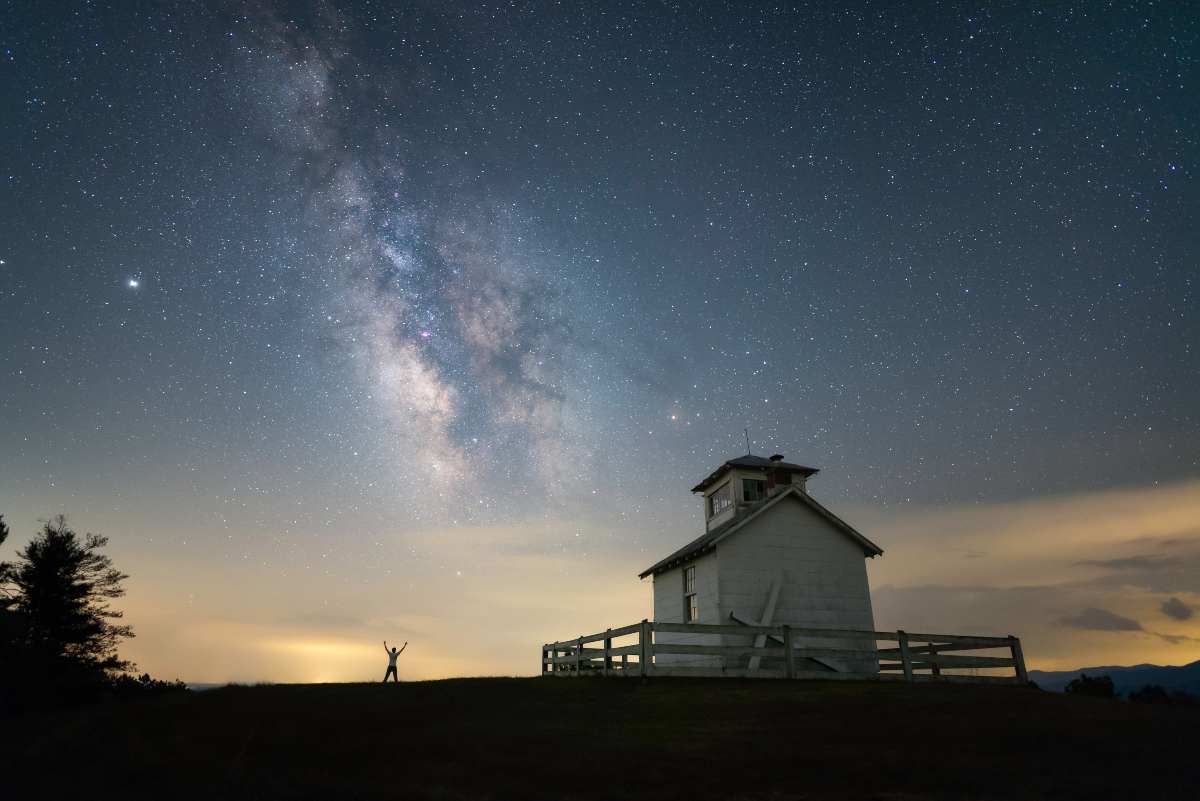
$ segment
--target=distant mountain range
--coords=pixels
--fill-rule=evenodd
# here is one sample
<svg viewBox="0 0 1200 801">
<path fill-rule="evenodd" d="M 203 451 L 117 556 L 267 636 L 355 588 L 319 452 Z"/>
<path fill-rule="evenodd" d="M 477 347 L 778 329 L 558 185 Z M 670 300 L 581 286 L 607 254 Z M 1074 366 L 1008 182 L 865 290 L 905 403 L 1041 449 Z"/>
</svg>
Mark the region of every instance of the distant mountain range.
<svg viewBox="0 0 1200 801">
<path fill-rule="evenodd" d="M 1200 697 L 1200 660 L 1183 666 L 1163 666 L 1148 664 L 1129 666 L 1102 666 L 1081 668 L 1073 671 L 1028 671 L 1029 678 L 1044 690 L 1062 692 L 1070 681 L 1085 673 L 1091 676 L 1107 675 L 1112 678 L 1116 692 L 1125 695 L 1148 684 L 1160 685 L 1168 690 L 1182 690 Z"/>
</svg>

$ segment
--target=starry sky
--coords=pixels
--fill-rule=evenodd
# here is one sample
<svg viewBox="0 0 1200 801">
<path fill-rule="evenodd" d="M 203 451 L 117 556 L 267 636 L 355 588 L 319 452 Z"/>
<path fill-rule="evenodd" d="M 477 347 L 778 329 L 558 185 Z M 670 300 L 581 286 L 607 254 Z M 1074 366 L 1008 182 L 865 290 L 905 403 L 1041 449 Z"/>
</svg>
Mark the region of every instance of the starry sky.
<svg viewBox="0 0 1200 801">
<path fill-rule="evenodd" d="M 194 681 L 354 679 L 381 673 L 378 640 L 409 641 L 407 677 L 537 672 L 537 645 L 649 616 L 651 591 L 636 573 L 702 531 L 701 504 L 687 490 L 720 463 L 750 449 L 822 468 L 809 490 L 886 549 L 870 568 L 878 627 L 1022 635 L 1031 668 L 1146 661 L 1181 664 L 1200 654 L 1200 317 L 1197 313 L 1200 15 L 1182 3 L 1025 4 L 493 3 L 9 3 L 0 11 L 0 510 L 14 529 L 4 559 L 52 513 L 111 538 L 110 554 L 130 576 L 124 607 L 139 636 L 125 650 L 142 668 Z"/>
</svg>

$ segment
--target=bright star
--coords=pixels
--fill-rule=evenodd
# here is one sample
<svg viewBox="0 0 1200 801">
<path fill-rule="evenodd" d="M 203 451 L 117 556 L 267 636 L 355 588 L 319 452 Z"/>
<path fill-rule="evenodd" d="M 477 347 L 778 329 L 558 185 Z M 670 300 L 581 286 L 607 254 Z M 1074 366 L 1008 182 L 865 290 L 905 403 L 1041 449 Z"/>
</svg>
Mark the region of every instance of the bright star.
<svg viewBox="0 0 1200 801">
<path fill-rule="evenodd" d="M 130 278 L 127 283 L 128 287 L 134 289 L 139 288 L 140 284 L 139 280 Z"/>
</svg>

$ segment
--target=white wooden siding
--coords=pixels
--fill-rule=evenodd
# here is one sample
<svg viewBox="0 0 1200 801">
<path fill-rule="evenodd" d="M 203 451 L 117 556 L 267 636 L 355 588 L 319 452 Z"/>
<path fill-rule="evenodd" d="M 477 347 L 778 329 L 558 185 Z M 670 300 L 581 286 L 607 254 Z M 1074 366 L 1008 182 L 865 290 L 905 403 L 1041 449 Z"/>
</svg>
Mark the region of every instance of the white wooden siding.
<svg viewBox="0 0 1200 801">
<path fill-rule="evenodd" d="M 655 622 L 687 623 L 684 601 L 683 568 L 695 565 L 695 587 L 698 603 L 699 623 L 720 623 L 718 560 L 715 553 L 709 552 L 693 561 L 656 575 L 653 580 L 654 592 L 654 618 Z M 710 634 L 658 633 L 655 642 L 675 644 L 720 645 L 721 636 Z M 655 659 L 662 664 L 720 667 L 720 657 L 688 655 L 674 655 L 662 654 Z"/>
<path fill-rule="evenodd" d="M 723 623 L 730 622 L 730 611 L 746 622 L 760 620 L 772 581 L 778 577 L 783 582 L 771 624 L 801 627 L 873 630 L 874 626 L 864 553 L 858 544 L 796 498 L 787 498 L 717 545 L 719 572 L 719 615 Z M 864 671 L 875 670 L 872 659 L 859 664 L 830 664 L 843 670 Z M 857 647 L 854 643 L 814 642 L 809 647 Z M 729 645 L 744 643 L 729 637 Z"/>
</svg>

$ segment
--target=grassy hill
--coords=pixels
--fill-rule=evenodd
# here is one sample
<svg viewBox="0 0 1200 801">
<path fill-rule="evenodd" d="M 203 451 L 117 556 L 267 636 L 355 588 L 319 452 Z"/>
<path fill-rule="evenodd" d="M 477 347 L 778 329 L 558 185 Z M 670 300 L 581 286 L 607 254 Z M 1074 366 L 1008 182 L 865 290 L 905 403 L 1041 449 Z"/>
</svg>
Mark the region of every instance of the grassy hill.
<svg viewBox="0 0 1200 801">
<path fill-rule="evenodd" d="M 409 683 L 235 687 L 90 708 L 63 715 L 8 722 L 2 759 L 6 791 L 24 786 L 30 798 L 366 799 L 877 799 L 1193 799 L 1200 777 L 1194 746 L 1200 711 L 1058 695 L 1021 687 L 713 680 L 497 679 Z"/>
</svg>

